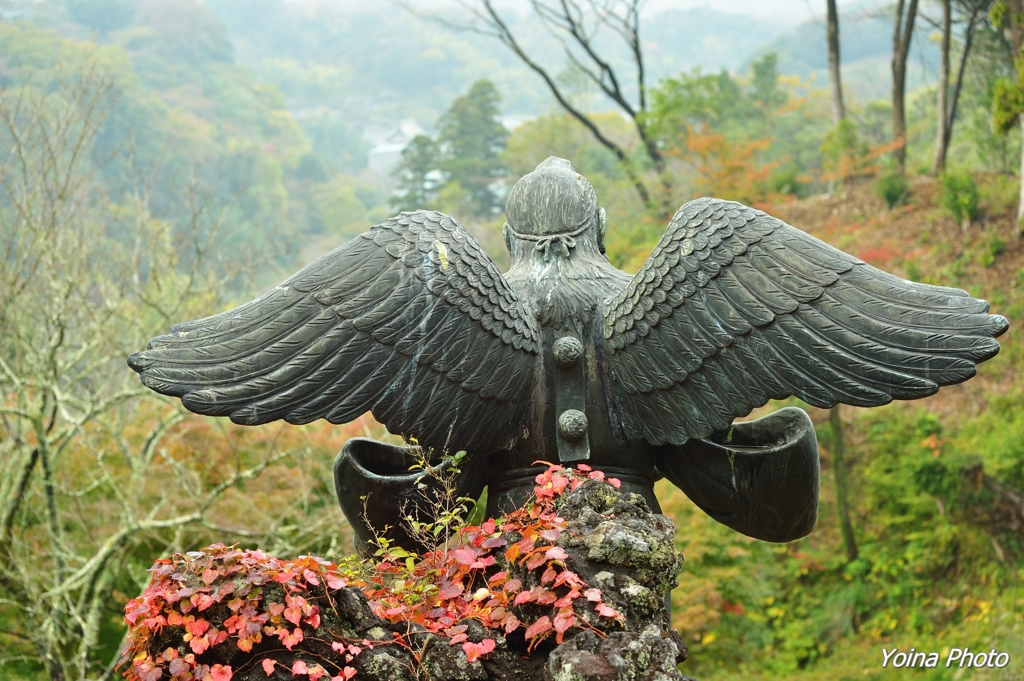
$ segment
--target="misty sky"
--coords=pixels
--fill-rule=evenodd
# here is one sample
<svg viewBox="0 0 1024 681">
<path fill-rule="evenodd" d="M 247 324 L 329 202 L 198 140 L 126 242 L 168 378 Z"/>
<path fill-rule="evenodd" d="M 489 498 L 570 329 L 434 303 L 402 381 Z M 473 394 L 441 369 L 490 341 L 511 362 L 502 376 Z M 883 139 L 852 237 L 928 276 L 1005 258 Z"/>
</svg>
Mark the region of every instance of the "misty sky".
<svg viewBox="0 0 1024 681">
<path fill-rule="evenodd" d="M 713 2 L 706 0 L 648 0 L 646 7 L 648 12 L 671 8 L 686 9 L 706 7 L 725 13 L 747 14 L 773 20 L 775 23 L 794 25 L 818 17 L 824 17 L 826 10 L 825 0 L 733 0 Z M 452 4 L 452 0 L 411 0 L 411 4 L 419 5 L 426 8 Z M 526 8 L 527 0 L 498 0 L 497 5 Z M 865 4 L 865 0 L 838 0 L 839 10 Z"/>
</svg>

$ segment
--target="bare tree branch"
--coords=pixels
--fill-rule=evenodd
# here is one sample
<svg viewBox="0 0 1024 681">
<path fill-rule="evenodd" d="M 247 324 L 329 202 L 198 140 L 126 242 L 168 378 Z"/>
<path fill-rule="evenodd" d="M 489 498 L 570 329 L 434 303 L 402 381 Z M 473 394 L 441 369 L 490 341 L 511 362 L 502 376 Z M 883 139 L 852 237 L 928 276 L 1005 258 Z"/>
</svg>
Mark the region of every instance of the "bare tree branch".
<svg viewBox="0 0 1024 681">
<path fill-rule="evenodd" d="M 422 12 L 403 0 L 393 0 L 415 15 L 454 30 L 472 32 L 495 38 L 511 50 L 522 62 L 542 79 L 559 106 L 586 128 L 599 143 L 614 154 L 644 205 L 662 215 L 667 215 L 671 198 L 671 185 L 662 153 L 646 128 L 644 118 L 647 108 L 644 59 L 640 37 L 640 13 L 645 0 L 530 0 L 531 9 L 562 49 L 569 63 L 588 79 L 630 119 L 642 145 L 646 156 L 659 176 L 662 196 L 656 200 L 638 169 L 634 167 L 630 153 L 601 130 L 590 113 L 573 104 L 560 86 L 550 68 L 528 53 L 509 24 L 499 13 L 491 0 L 456 0 L 470 20 L 463 22 L 454 21 L 441 14 Z M 627 47 L 636 71 L 637 102 L 631 101 L 624 88 L 625 83 L 610 60 L 598 50 L 596 39 L 602 26 L 621 38 Z"/>
</svg>

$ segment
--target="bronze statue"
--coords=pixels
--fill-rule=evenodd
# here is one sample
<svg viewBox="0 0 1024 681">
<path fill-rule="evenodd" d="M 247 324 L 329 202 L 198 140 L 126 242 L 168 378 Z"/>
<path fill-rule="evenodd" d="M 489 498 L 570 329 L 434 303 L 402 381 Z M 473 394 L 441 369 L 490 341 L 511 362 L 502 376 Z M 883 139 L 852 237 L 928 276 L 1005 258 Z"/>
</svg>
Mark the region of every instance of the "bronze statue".
<svg viewBox="0 0 1024 681">
<path fill-rule="evenodd" d="M 605 217 L 591 185 L 564 160 L 551 157 L 516 183 L 507 201 L 504 237 L 513 262 L 504 276 L 464 228 L 447 215 L 430 211 L 404 212 L 330 252 L 257 299 L 233 310 L 176 326 L 127 360 L 150 389 L 179 398 L 192 411 L 252 426 L 280 419 L 299 425 L 323 418 L 333 423 L 347 423 L 369 410 L 381 424 L 438 457 L 464 449 L 470 455 L 461 468 L 458 493 L 474 498 L 489 485 L 488 515 L 512 509 L 528 499 L 539 461 L 584 463 L 620 478 L 625 488 L 640 493 L 657 513 L 653 482 L 664 475 L 718 521 L 750 536 L 780 542 L 805 536 L 815 523 L 818 499 L 818 454 L 813 428 L 803 410 L 788 407 L 756 421 L 732 423 L 769 400 L 794 396 L 822 408 L 842 403 L 867 407 L 923 397 L 975 375 L 976 364 L 994 356 L 1008 321 L 963 291 L 905 281 L 850 256 L 766 214 L 734 202 L 705 198 L 689 202 L 676 213 L 657 247 L 635 276 L 614 269 L 604 254 Z M 401 529 L 403 514 L 427 493 L 409 468 L 409 448 L 358 438 L 347 443 L 334 466 L 339 499 L 361 540 L 388 524 L 399 542 L 414 543 Z"/>
</svg>

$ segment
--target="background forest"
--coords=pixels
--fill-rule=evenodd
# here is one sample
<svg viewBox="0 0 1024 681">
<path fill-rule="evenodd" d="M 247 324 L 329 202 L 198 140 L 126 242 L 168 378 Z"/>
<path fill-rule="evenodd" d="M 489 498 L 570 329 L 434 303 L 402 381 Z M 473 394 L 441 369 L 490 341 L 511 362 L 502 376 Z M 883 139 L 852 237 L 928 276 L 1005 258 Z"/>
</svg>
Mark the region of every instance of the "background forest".
<svg viewBox="0 0 1024 681">
<path fill-rule="evenodd" d="M 761 207 L 876 266 L 913 280 L 964 288 L 1012 321 L 999 356 L 981 367 L 978 378 L 924 400 L 876 409 L 808 410 L 817 426 L 822 458 L 822 511 L 812 536 L 780 546 L 747 539 L 705 517 L 677 489 L 658 488 L 687 564 L 673 595 L 673 620 L 692 650 L 685 672 L 698 678 L 882 679 L 881 647 L 944 652 L 953 646 L 1007 651 L 1014 662 L 1004 670 L 914 670 L 924 679 L 1024 679 L 1024 340 L 1024 246 L 1021 217 L 1024 5 L 1020 0 L 938 0 L 813 4 L 814 20 L 802 22 L 784 12 L 754 17 L 666 2 L 645 11 L 634 1 L 395 3 L 263 0 L 0 0 L 0 679 L 112 679 L 124 632 L 122 606 L 144 588 L 154 558 L 223 541 L 282 555 L 348 553 L 352 541 L 334 497 L 329 465 L 346 437 L 387 434 L 368 415 L 350 425 L 240 427 L 194 415 L 142 388 L 123 358 L 175 323 L 227 309 L 254 296 L 322 253 L 402 209 L 436 207 L 465 223 L 501 267 L 508 264 L 500 236 L 504 199 L 513 182 L 550 154 L 568 158 L 591 180 L 608 215 L 608 253 L 614 265 L 632 272 L 643 263 L 675 208 L 691 198 L 709 194 Z"/>
</svg>

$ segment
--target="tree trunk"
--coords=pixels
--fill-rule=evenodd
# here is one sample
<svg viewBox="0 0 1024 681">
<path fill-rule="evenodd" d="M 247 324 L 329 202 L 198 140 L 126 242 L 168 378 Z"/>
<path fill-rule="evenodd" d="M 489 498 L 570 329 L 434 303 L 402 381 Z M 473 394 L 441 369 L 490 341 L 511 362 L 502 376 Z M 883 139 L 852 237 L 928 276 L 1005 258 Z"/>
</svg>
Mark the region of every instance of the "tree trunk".
<svg viewBox="0 0 1024 681">
<path fill-rule="evenodd" d="M 975 30 L 984 15 L 984 10 L 974 10 L 969 19 L 965 35 L 964 43 L 958 66 L 956 82 L 953 88 L 945 130 L 946 135 L 943 143 L 945 147 L 944 155 L 948 150 L 956 117 L 957 109 L 968 59 L 972 47 Z"/>
<path fill-rule="evenodd" d="M 894 27 L 892 64 L 893 82 L 892 92 L 893 104 L 893 139 L 899 143 L 893 153 L 901 171 L 905 165 L 906 149 L 905 86 L 906 72 L 906 64 L 912 39 L 918 4 L 918 0 L 911 0 L 904 16 L 905 0 L 899 0 L 896 7 Z"/>
<path fill-rule="evenodd" d="M 845 118 L 845 110 L 842 91 L 840 61 L 839 24 L 836 0 L 827 0 L 828 13 L 827 26 L 829 66 L 833 112 L 836 123 L 842 122 Z"/>
<path fill-rule="evenodd" d="M 859 554 L 850 518 L 847 491 L 847 470 L 845 458 L 845 450 L 844 429 L 839 404 L 830 410 L 830 424 L 832 428 L 834 441 L 833 448 L 833 463 L 837 497 L 837 509 L 839 516 L 841 533 L 845 551 L 848 561 L 853 561 L 857 559 Z"/>
<path fill-rule="evenodd" d="M 949 113 L 949 97 L 950 61 L 949 56 L 952 18 L 951 13 L 951 0 L 942 0 L 943 20 L 940 53 L 941 58 L 940 73 L 937 94 L 937 128 L 935 156 L 933 160 L 932 173 L 937 176 L 945 170 L 949 136 L 948 131 L 951 124 Z"/>
<path fill-rule="evenodd" d="M 1015 234 L 1019 235 L 1022 231 L 1022 220 L 1024 220 L 1024 152 L 1021 153 L 1021 165 L 1020 174 L 1021 182 L 1018 207 L 1017 212 L 1017 223 L 1015 231 Z M 1022 136 L 1024 138 L 1024 115 L 1020 117 L 1021 122 Z"/>
</svg>

